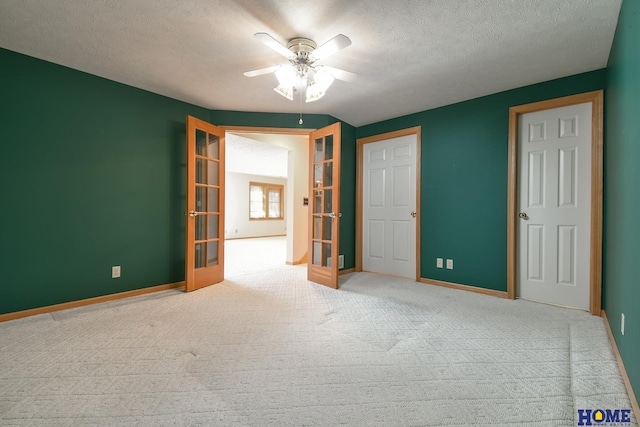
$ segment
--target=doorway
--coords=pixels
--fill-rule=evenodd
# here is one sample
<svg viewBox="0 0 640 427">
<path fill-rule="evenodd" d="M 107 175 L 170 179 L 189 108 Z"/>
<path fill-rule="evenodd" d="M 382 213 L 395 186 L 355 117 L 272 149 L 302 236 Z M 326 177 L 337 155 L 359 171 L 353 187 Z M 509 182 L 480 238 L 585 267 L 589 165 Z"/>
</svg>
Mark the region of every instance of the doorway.
<svg viewBox="0 0 640 427">
<path fill-rule="evenodd" d="M 588 93 L 510 108 L 509 149 L 508 253 L 508 296 L 588 310 L 595 315 L 601 315 L 602 222 L 602 91 Z"/>
<path fill-rule="evenodd" d="M 226 128 L 226 154 L 227 176 L 225 239 L 226 253 L 225 276 L 255 272 L 276 265 L 306 263 L 307 218 L 295 202 L 296 198 L 302 200 L 301 189 L 306 190 L 308 170 L 306 158 L 308 154 L 308 134 L 300 135 L 242 128 L 230 130 Z"/>
</svg>

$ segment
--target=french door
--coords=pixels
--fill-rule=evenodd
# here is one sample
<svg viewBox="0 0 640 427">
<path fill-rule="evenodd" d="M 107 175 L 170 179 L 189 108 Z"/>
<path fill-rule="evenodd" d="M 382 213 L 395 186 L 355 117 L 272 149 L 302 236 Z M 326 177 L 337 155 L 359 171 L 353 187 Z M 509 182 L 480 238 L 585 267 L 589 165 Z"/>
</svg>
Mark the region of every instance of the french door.
<svg viewBox="0 0 640 427">
<path fill-rule="evenodd" d="M 340 135 L 341 129 L 340 122 L 311 133 L 310 141 L 310 182 L 309 237 L 308 280 L 333 288 L 338 289 L 339 251 L 340 195 L 340 156 L 341 142 Z"/>
<path fill-rule="evenodd" d="M 187 120 L 187 148 L 186 245 L 185 288 L 187 292 L 224 281 L 224 189 L 225 167 L 224 163 L 225 139 L 225 132 L 220 128 L 188 115 Z"/>
</svg>

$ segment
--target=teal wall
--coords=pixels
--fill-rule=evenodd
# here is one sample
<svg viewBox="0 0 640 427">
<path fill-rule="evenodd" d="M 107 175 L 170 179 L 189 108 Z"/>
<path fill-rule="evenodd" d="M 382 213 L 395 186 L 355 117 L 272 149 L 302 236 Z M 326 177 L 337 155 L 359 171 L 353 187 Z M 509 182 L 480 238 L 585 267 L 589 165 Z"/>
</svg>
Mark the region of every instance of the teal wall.
<svg viewBox="0 0 640 427">
<path fill-rule="evenodd" d="M 622 7 L 606 74 L 605 108 L 604 247 L 604 286 L 603 305 L 636 396 L 640 398 L 640 206 L 640 119 L 638 104 L 640 97 L 640 2 L 636 0 L 624 0 Z M 625 313 L 625 335 L 620 334 L 621 313 Z"/>
<path fill-rule="evenodd" d="M 207 120 L 211 111 L 13 52 L 0 49 L 0 190 L 2 194 L 0 244 L 0 313 L 5 313 L 184 280 L 184 205 L 185 117 L 189 114 Z M 112 265 L 122 265 L 122 278 L 111 279 Z"/>
<path fill-rule="evenodd" d="M 340 253 L 344 255 L 344 269 L 350 269 L 355 267 L 355 256 L 356 200 L 356 128 L 342 121 L 341 148 L 341 171 L 340 208 L 342 215 L 340 219 Z"/>
<path fill-rule="evenodd" d="M 506 284 L 508 128 L 508 113 L 510 107 L 604 88 L 604 70 L 599 70 L 495 94 L 358 128 L 355 136 L 360 138 L 416 126 L 422 126 L 421 157 L 421 277 L 501 291 L 508 290 Z M 436 257 L 454 259 L 454 270 L 436 268 Z"/>
</svg>

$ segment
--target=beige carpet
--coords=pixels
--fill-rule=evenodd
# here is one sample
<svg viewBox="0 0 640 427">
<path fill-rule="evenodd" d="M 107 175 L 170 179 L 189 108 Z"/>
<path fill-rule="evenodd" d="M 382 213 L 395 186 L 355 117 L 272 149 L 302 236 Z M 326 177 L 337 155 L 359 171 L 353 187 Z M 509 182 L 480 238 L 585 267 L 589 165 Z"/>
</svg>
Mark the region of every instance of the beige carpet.
<svg viewBox="0 0 640 427">
<path fill-rule="evenodd" d="M 225 240 L 225 277 L 230 278 L 253 273 L 268 269 L 278 268 L 286 264 L 286 236 L 278 236 L 274 237 Z"/>
<path fill-rule="evenodd" d="M 243 272 L 220 284 L 189 294 L 176 290 L 7 322 L 0 324 L 0 425 L 33 426 L 83 425 L 154 426 L 432 426 L 459 425 L 515 426 L 576 426 L 578 408 L 631 409 L 602 320 L 587 313 L 521 301 L 512 301 L 362 273 L 344 276 L 339 292 L 306 281 L 306 266 L 273 265 L 256 272 Z"/>
</svg>

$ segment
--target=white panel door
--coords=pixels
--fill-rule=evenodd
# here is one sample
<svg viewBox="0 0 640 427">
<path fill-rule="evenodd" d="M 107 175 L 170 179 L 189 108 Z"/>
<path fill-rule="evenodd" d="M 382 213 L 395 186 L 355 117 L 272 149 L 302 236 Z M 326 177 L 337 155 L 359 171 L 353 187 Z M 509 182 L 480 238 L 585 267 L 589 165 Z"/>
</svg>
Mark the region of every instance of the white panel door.
<svg viewBox="0 0 640 427">
<path fill-rule="evenodd" d="M 363 235 L 362 268 L 366 271 L 416 279 L 416 192 L 417 138 L 414 134 L 365 144 L 363 154 Z"/>
<path fill-rule="evenodd" d="M 519 131 L 518 264 L 517 294 L 520 298 L 588 310 L 590 301 L 591 144 L 592 108 L 590 103 L 581 104 L 524 114 L 519 117 Z"/>
</svg>

